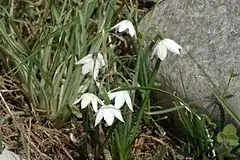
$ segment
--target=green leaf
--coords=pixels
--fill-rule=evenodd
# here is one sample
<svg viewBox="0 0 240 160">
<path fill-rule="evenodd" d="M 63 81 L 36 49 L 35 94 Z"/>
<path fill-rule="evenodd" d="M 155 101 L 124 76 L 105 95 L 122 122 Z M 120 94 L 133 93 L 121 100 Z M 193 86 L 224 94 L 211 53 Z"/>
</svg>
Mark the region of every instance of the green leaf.
<svg viewBox="0 0 240 160">
<path fill-rule="evenodd" d="M 233 124 L 229 124 L 225 126 L 223 130 L 224 134 L 225 133 L 237 134 L 237 130 L 235 126 Z"/>
<path fill-rule="evenodd" d="M 179 110 L 180 109 L 185 108 L 185 106 L 177 106 L 172 108 L 166 109 L 161 110 L 159 111 L 155 111 L 149 112 L 146 114 L 153 115 L 157 115 L 164 114 Z"/>
<path fill-rule="evenodd" d="M 223 131 L 217 134 L 217 141 L 221 143 L 222 143 L 226 142 L 229 146 L 233 147 L 238 145 L 238 143 L 239 137 L 235 134 L 237 134 L 237 130 L 235 126 L 232 124 L 228 124 L 228 125 L 224 127 Z"/>
<path fill-rule="evenodd" d="M 238 145 L 238 139 L 239 139 L 237 135 L 231 134 L 227 134 L 227 139 L 230 146 L 233 147 Z"/>
<path fill-rule="evenodd" d="M 228 104 L 227 103 L 222 97 L 218 96 L 217 92 L 213 89 L 212 88 L 212 92 L 217 99 L 225 110 L 232 116 L 230 117 L 233 117 L 239 125 L 240 123 L 240 118 L 237 114 L 237 113 L 233 111 L 232 107 Z"/>
<path fill-rule="evenodd" d="M 226 142 L 229 146 L 233 147 L 238 145 L 238 139 L 239 139 L 237 135 L 235 134 L 221 132 L 219 133 L 218 133 L 217 137 L 217 141 L 221 143 L 222 143 Z"/>
</svg>

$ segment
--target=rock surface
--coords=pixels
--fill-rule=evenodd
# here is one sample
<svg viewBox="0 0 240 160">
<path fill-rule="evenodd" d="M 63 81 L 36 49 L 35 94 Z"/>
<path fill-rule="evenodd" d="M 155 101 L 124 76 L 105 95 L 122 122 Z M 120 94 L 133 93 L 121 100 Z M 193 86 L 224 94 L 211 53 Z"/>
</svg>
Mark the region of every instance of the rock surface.
<svg viewBox="0 0 240 160">
<path fill-rule="evenodd" d="M 170 80 L 172 87 L 178 91 L 180 95 L 185 96 L 182 84 L 182 79 L 188 97 L 192 100 L 197 100 L 208 99 L 211 95 L 211 90 L 208 88 L 214 86 L 221 92 L 227 87 L 231 72 L 240 73 L 240 0 L 184 0 L 166 0 L 160 4 L 156 12 L 155 24 L 158 24 L 165 36 L 174 40 L 184 48 L 185 55 L 181 57 L 171 54 L 169 54 L 163 63 L 159 72 L 159 79 L 163 80 L 164 79 Z M 235 112 L 240 116 L 240 76 L 237 76 L 231 81 L 228 92 L 234 96 L 228 100 L 232 105 Z"/>
<path fill-rule="evenodd" d="M 1 154 L 0 155 L 0 160 L 25 160 L 22 158 L 18 155 L 13 152 L 10 151 L 5 148 Z"/>
</svg>

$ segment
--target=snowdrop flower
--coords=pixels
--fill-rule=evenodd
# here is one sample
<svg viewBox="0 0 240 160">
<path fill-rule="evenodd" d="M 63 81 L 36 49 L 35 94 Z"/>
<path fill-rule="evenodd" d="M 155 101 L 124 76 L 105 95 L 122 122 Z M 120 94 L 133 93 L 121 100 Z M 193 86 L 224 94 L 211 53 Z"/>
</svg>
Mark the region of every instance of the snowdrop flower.
<svg viewBox="0 0 240 160">
<path fill-rule="evenodd" d="M 155 56 L 153 55 L 157 55 L 159 59 L 163 61 L 166 58 L 167 54 L 167 50 L 168 50 L 176 54 L 180 54 L 180 51 L 179 50 L 183 48 L 174 41 L 170 39 L 165 38 L 165 39 L 158 41 L 154 48 L 151 58 L 151 59 Z"/>
<path fill-rule="evenodd" d="M 82 59 L 75 63 L 76 65 L 83 64 L 82 69 L 82 74 L 85 74 L 83 75 L 90 73 L 93 77 L 93 78 L 95 81 L 99 73 L 99 71 L 104 65 L 105 67 L 105 63 L 103 57 L 101 53 L 98 53 L 96 59 L 94 59 L 92 54 L 88 54 L 88 55 L 82 58 Z"/>
<path fill-rule="evenodd" d="M 98 104 L 103 104 L 102 100 L 101 100 L 95 95 L 91 93 L 86 93 L 84 94 L 78 99 L 73 102 L 73 105 L 78 104 L 81 100 L 81 108 L 83 109 L 85 108 L 91 103 L 92 106 L 94 111 L 97 112 L 98 112 L 98 108 L 97 104 L 100 103 Z"/>
<path fill-rule="evenodd" d="M 115 98 L 114 106 L 119 109 L 120 108 L 124 105 L 125 101 L 131 111 L 133 112 L 133 108 L 131 99 L 128 91 L 119 91 L 117 92 L 109 93 L 109 97 L 111 101 L 113 99 Z"/>
<path fill-rule="evenodd" d="M 111 105 L 104 105 L 98 110 L 95 121 L 95 127 L 104 117 L 104 119 L 109 127 L 110 126 L 113 124 L 114 118 L 115 117 L 121 121 L 124 122 L 123 118 L 119 109 L 110 104 Z"/>
<path fill-rule="evenodd" d="M 115 28 L 119 31 L 117 32 L 124 32 L 124 31 L 128 33 L 131 37 L 135 37 L 136 39 L 136 32 L 134 27 L 131 21 L 128 20 L 124 20 L 114 26 L 113 28 L 112 26 L 112 29 Z"/>
</svg>

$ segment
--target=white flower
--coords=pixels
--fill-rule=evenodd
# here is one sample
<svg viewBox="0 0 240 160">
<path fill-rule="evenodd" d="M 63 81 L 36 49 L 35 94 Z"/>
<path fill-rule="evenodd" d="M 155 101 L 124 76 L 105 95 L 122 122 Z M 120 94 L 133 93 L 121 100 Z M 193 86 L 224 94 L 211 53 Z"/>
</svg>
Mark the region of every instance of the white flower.
<svg viewBox="0 0 240 160">
<path fill-rule="evenodd" d="M 124 122 L 123 118 L 119 109 L 110 104 L 111 105 L 104 105 L 98 110 L 95 121 L 95 127 L 102 119 L 103 117 L 109 127 L 110 126 L 113 124 L 114 118 L 115 117 L 121 121 Z"/>
<path fill-rule="evenodd" d="M 99 71 L 104 65 L 105 67 L 105 63 L 103 57 L 101 53 L 98 53 L 96 57 L 96 59 L 94 59 L 92 54 L 90 54 L 82 58 L 82 59 L 75 63 L 76 65 L 83 64 L 82 70 L 82 74 L 85 74 L 83 75 L 90 73 L 93 77 L 93 78 L 95 81 L 99 73 Z"/>
<path fill-rule="evenodd" d="M 158 41 L 155 46 L 152 54 L 151 59 L 157 54 L 158 58 L 162 60 L 164 60 L 166 58 L 167 54 L 167 50 L 168 50 L 176 54 L 180 54 L 180 51 L 179 50 L 183 48 L 174 41 L 170 39 L 165 38 L 165 39 Z"/>
<path fill-rule="evenodd" d="M 127 20 L 125 20 L 121 21 L 121 22 L 117 24 L 113 27 L 111 28 L 115 28 L 119 31 L 117 32 L 124 32 L 124 31 L 128 33 L 131 37 L 135 37 L 136 39 L 136 32 L 134 27 L 131 21 Z"/>
<path fill-rule="evenodd" d="M 131 99 L 128 91 L 119 91 L 117 92 L 109 93 L 109 96 L 110 100 L 114 99 L 115 97 L 114 106 L 119 109 L 120 108 L 124 105 L 125 101 L 131 111 L 133 111 L 133 108 Z"/>
<path fill-rule="evenodd" d="M 82 109 L 86 108 L 91 102 L 94 111 L 96 112 L 98 111 L 98 107 L 97 104 L 100 103 L 98 104 L 103 104 L 102 100 L 101 100 L 95 95 L 91 93 L 86 93 L 84 94 L 78 99 L 73 102 L 73 106 L 74 105 L 80 102 L 81 100 L 81 107 Z"/>
</svg>

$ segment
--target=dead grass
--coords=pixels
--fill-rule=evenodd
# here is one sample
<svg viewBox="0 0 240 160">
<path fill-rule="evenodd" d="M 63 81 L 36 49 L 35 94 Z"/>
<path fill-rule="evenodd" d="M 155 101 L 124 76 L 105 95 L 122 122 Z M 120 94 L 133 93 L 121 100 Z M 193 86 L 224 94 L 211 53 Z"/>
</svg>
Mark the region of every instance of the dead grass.
<svg viewBox="0 0 240 160">
<path fill-rule="evenodd" d="M 57 159 L 61 160 L 72 159 L 78 159 L 82 157 L 81 153 L 69 138 L 69 134 L 77 129 L 70 125 L 66 125 L 60 129 L 54 128 L 51 122 L 45 121 L 41 121 L 41 118 L 39 112 L 35 110 L 32 106 L 25 101 L 24 95 L 20 88 L 16 85 L 16 81 L 15 81 L 9 77 L 0 76 L 0 95 L 1 99 L 0 104 L 0 132 L 3 138 L 3 142 L 7 148 L 21 155 L 27 159 L 32 159 L 36 160 L 41 159 L 48 160 Z"/>
<path fill-rule="evenodd" d="M 69 122 L 65 124 L 60 128 L 54 127 L 52 123 L 41 117 L 42 113 L 29 104 L 26 99 L 27 99 L 19 86 L 17 81 L 7 76 L 0 76 L 0 133 L 2 135 L 5 146 L 10 150 L 20 155 L 25 159 L 44 160 L 56 160 L 93 159 L 92 157 L 93 153 L 89 153 L 87 145 L 94 148 L 94 144 L 89 144 L 91 137 L 83 132 L 82 122 L 80 121 Z M 176 156 L 176 146 L 172 140 L 155 129 L 144 126 L 142 128 L 142 134 L 134 142 L 132 154 L 132 159 L 139 160 L 145 159 L 146 160 L 151 159 L 165 151 L 167 156 L 171 159 Z M 74 135 L 77 139 L 73 142 L 70 136 L 70 134 Z M 87 139 L 88 142 L 84 143 Z"/>
</svg>

